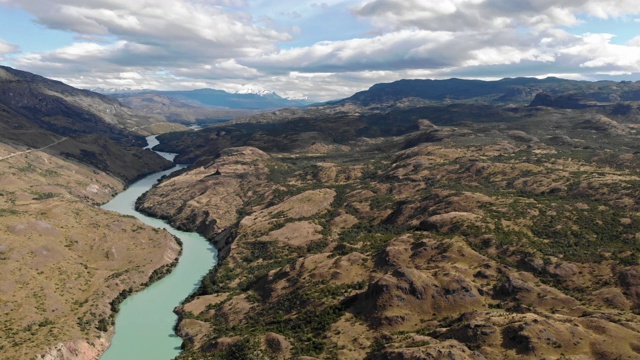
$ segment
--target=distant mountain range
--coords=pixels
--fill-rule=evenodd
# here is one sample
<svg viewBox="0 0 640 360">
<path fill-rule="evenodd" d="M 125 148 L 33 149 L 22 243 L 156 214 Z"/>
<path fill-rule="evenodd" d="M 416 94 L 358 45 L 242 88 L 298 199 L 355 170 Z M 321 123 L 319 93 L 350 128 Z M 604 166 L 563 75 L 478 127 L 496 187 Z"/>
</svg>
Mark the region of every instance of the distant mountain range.
<svg viewBox="0 0 640 360">
<path fill-rule="evenodd" d="M 552 94 L 565 94 L 569 93 L 578 95 L 585 101 L 607 102 L 640 100 L 640 82 L 628 82 L 601 81 L 595 82 L 569 80 L 552 77 L 543 79 L 531 78 L 507 78 L 495 81 L 469 80 L 460 79 L 432 80 L 401 80 L 390 83 L 384 83 L 373 85 L 370 89 L 357 93 L 346 99 L 335 102 L 339 104 L 353 103 L 362 106 L 378 106 L 402 101 L 407 102 L 411 99 L 434 103 L 474 102 L 479 103 L 513 103 L 526 104 L 531 102 L 537 94 L 545 92 Z"/>
<path fill-rule="evenodd" d="M 167 97 L 194 106 L 222 109 L 243 110 L 271 110 L 290 107 L 304 107 L 312 104 L 313 102 L 306 99 L 290 99 L 282 97 L 274 92 L 270 91 L 246 89 L 235 93 L 231 93 L 223 90 L 205 88 L 201 89 L 182 91 L 158 91 L 154 90 L 132 91 L 113 91 L 105 92 L 103 88 L 99 91 L 121 99 L 143 95 L 158 95 Z"/>
<path fill-rule="evenodd" d="M 116 97 L 122 104 L 134 109 L 137 113 L 155 117 L 159 117 L 169 122 L 189 125 L 195 123 L 203 125 L 228 121 L 233 119 L 251 116 L 260 113 L 260 110 L 231 109 L 225 108 L 213 108 L 193 105 L 177 99 L 157 93 L 134 93 L 136 94 L 116 95 Z"/>
<path fill-rule="evenodd" d="M 232 123 L 275 123 L 302 119 L 337 118 L 342 116 L 388 114 L 399 111 L 408 111 L 418 114 L 425 108 L 431 108 L 427 112 L 451 117 L 454 113 L 461 115 L 477 112 L 462 110 L 470 106 L 485 107 L 542 106 L 563 109 L 580 109 L 604 107 L 617 104 L 615 111 L 620 115 L 624 115 L 636 108 L 627 106 L 624 102 L 640 101 L 640 82 L 622 81 L 623 82 L 605 81 L 594 82 L 569 80 L 550 77 L 545 79 L 529 78 L 508 78 L 492 81 L 456 79 L 436 80 L 415 79 L 376 84 L 364 91 L 359 92 L 347 98 L 301 108 L 282 109 L 233 120 Z"/>
</svg>

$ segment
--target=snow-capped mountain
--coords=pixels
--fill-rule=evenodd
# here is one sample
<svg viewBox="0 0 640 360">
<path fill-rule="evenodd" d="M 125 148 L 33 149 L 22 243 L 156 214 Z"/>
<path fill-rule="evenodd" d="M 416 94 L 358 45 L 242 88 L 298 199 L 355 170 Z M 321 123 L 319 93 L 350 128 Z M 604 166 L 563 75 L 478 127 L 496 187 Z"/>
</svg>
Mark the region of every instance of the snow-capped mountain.
<svg viewBox="0 0 640 360">
<path fill-rule="evenodd" d="M 256 90 L 247 87 L 234 93 L 226 91 L 206 88 L 193 90 L 181 91 L 172 91 L 136 90 L 124 92 L 102 92 L 112 96 L 122 95 L 143 94 L 156 94 L 165 96 L 193 106 L 223 109 L 262 110 L 267 110 L 291 107 L 303 107 L 311 104 L 312 102 L 306 99 L 290 99 L 282 97 L 273 91 Z"/>
<path fill-rule="evenodd" d="M 98 88 L 94 88 L 86 89 L 97 93 L 108 95 L 115 94 L 135 93 L 140 92 L 146 92 L 153 91 L 148 89 L 133 88 L 129 87 L 113 88 L 108 88 L 96 87 Z"/>
<path fill-rule="evenodd" d="M 291 96 L 284 96 L 285 99 L 293 101 L 305 101 L 309 102 L 311 101 L 309 97 L 307 96 L 298 95 L 298 96 L 293 95 Z"/>
<path fill-rule="evenodd" d="M 266 90 L 266 89 L 247 88 L 243 88 L 234 92 L 236 94 L 251 94 L 263 96 L 270 95 L 277 95 L 275 91 Z"/>
<path fill-rule="evenodd" d="M 269 96 L 282 98 L 287 100 L 296 101 L 310 101 L 309 97 L 302 95 L 291 95 L 287 96 L 285 95 L 281 95 L 274 91 L 265 89 L 263 88 L 250 86 L 246 86 L 241 89 L 234 92 L 234 94 L 247 94 L 263 96 Z"/>
</svg>

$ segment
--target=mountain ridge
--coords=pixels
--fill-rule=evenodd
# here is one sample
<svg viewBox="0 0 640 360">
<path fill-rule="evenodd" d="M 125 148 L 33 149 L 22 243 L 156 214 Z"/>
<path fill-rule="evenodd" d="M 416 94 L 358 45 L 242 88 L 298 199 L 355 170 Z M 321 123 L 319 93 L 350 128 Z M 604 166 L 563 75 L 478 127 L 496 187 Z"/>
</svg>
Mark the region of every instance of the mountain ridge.
<svg viewBox="0 0 640 360">
<path fill-rule="evenodd" d="M 137 92 L 130 92 L 123 94 L 110 94 L 110 95 L 124 98 L 130 96 L 145 94 L 156 94 L 172 98 L 193 105 L 210 108 L 251 110 L 262 110 L 292 107 L 302 107 L 312 104 L 312 102 L 304 99 L 295 99 L 291 100 L 283 97 L 272 91 L 262 92 L 249 92 L 245 93 L 237 92 L 234 93 L 223 90 L 207 88 L 175 91 L 167 90 L 153 90 Z"/>
<path fill-rule="evenodd" d="M 406 79 L 388 83 L 375 84 L 367 90 L 359 92 L 338 102 L 343 103 L 351 102 L 366 106 L 372 103 L 381 103 L 397 101 L 407 98 L 417 98 L 427 100 L 447 102 L 464 101 L 479 101 L 497 103 L 509 101 L 513 102 L 513 98 L 507 95 L 515 90 L 529 91 L 530 95 L 517 102 L 520 103 L 533 100 L 536 93 L 544 91 L 559 93 L 576 92 L 581 93 L 594 100 L 604 100 L 601 94 L 606 93 L 630 100 L 640 100 L 635 93 L 640 87 L 640 82 L 590 81 L 567 80 L 555 77 L 548 77 L 543 79 L 522 77 L 489 81 L 460 79 L 456 78 L 440 80 L 420 79 Z"/>
</svg>

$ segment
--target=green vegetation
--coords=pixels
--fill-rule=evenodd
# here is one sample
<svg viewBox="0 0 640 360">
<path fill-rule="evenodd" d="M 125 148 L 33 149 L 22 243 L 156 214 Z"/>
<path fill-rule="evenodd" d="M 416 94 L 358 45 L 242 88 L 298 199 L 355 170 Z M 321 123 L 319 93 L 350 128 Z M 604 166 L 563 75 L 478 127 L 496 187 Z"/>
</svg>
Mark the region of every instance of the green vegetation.
<svg viewBox="0 0 640 360">
<path fill-rule="evenodd" d="M 20 212 L 14 209 L 8 209 L 2 208 L 4 209 L 0 209 L 0 217 L 5 216 L 9 216 L 18 215 L 19 213 Z"/>
<path fill-rule="evenodd" d="M 33 200 L 44 200 L 54 198 L 59 196 L 61 194 L 50 192 L 34 192 L 35 198 L 34 196 Z"/>
<path fill-rule="evenodd" d="M 120 304 L 129 296 L 133 293 L 133 289 L 131 288 L 127 288 L 129 289 L 122 290 L 110 303 L 110 307 L 112 312 L 111 317 L 113 319 L 120 308 Z"/>
</svg>

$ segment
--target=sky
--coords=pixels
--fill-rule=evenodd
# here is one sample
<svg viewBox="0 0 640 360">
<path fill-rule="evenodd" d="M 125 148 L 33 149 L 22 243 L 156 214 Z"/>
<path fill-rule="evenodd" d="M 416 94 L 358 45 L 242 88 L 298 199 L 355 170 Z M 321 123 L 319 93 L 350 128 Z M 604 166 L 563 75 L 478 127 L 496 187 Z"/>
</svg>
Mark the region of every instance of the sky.
<svg viewBox="0 0 640 360">
<path fill-rule="evenodd" d="M 451 78 L 496 79 L 521 76 L 536 77 L 554 76 L 582 80 L 640 80 L 640 0 L 310 0 L 0 0 L 0 64 L 52 78 L 80 88 L 181 90 L 207 88 L 235 91 L 260 90 L 274 91 L 282 96 L 322 101 L 347 97 L 374 84 L 402 79 L 438 79 Z"/>
</svg>

